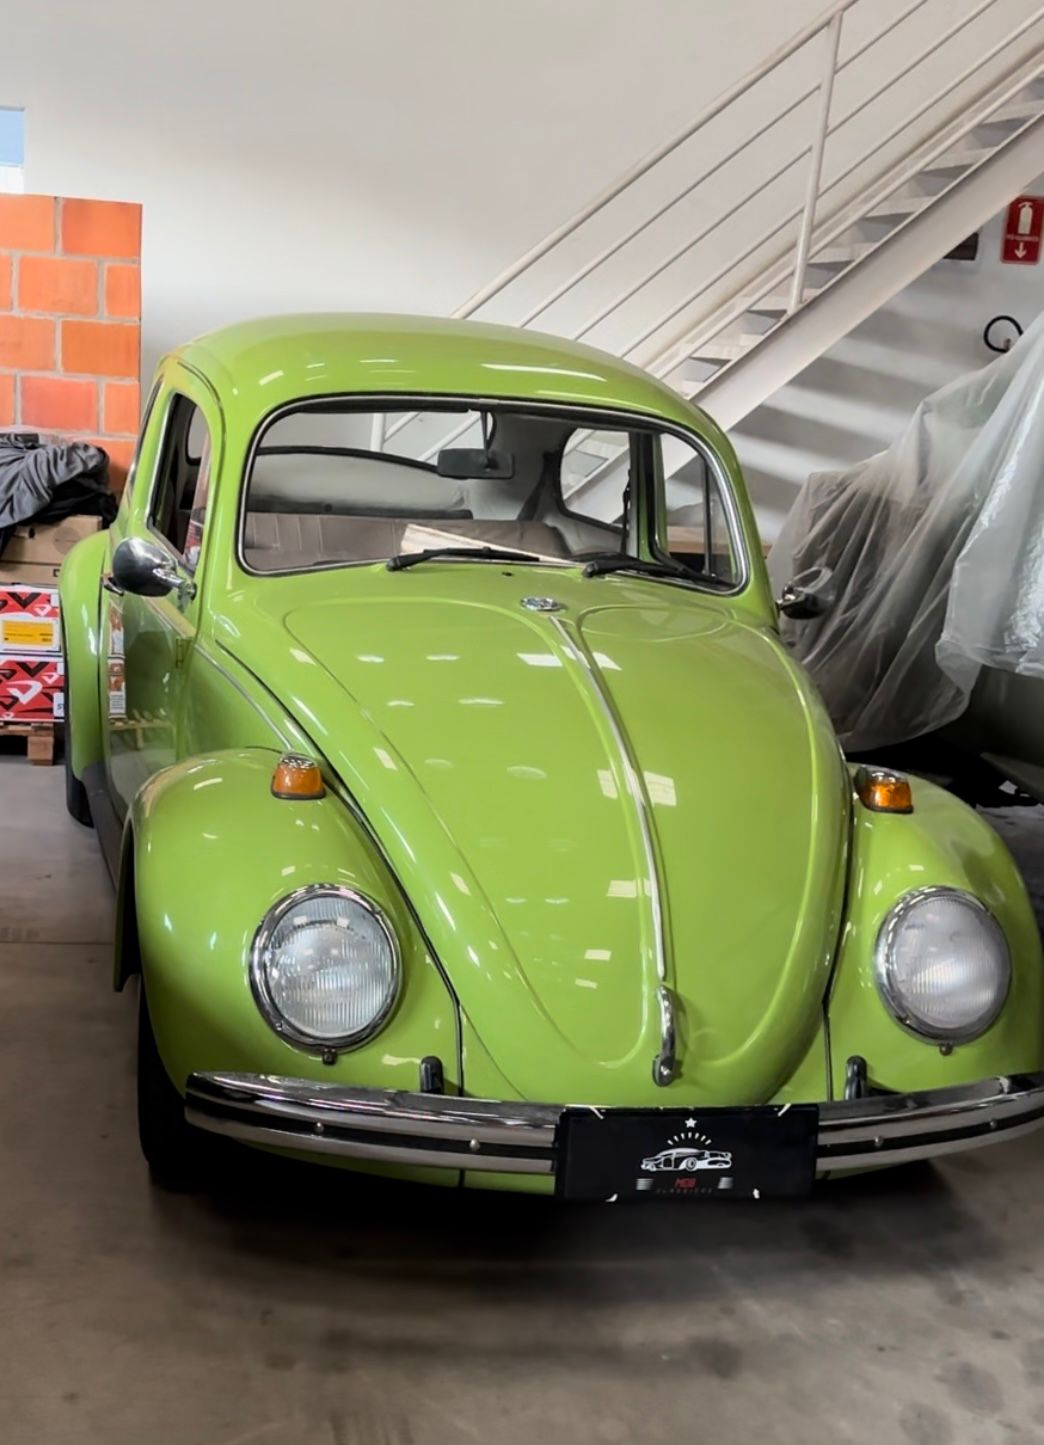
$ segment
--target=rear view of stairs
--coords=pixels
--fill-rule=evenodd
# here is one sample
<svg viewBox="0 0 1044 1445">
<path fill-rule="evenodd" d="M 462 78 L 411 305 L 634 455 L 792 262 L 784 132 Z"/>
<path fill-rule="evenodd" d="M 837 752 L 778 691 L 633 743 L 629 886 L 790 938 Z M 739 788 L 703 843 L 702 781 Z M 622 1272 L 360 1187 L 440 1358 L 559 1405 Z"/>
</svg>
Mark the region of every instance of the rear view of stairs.
<svg viewBox="0 0 1044 1445">
<path fill-rule="evenodd" d="M 999 210 L 1044 169 L 1044 4 L 1019 0 L 838 0 L 708 106 L 687 126 L 630 169 L 461 306 L 454 315 L 528 325 L 591 342 L 636 362 L 703 406 L 726 428 L 734 425 Z M 576 489 L 586 492 L 608 476 L 617 458 L 591 454 Z"/>
</svg>

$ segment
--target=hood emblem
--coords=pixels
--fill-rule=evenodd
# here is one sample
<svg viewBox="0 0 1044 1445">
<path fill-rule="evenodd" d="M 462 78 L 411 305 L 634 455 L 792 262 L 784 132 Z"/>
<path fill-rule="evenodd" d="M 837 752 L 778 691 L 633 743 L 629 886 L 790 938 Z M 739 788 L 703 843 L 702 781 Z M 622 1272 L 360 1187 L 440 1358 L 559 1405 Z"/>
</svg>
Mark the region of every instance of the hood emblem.
<svg viewBox="0 0 1044 1445">
<path fill-rule="evenodd" d="M 537 596 L 528 596 L 521 599 L 521 604 L 524 609 L 538 612 L 551 613 L 563 610 L 564 604 L 553 598 Z"/>
</svg>

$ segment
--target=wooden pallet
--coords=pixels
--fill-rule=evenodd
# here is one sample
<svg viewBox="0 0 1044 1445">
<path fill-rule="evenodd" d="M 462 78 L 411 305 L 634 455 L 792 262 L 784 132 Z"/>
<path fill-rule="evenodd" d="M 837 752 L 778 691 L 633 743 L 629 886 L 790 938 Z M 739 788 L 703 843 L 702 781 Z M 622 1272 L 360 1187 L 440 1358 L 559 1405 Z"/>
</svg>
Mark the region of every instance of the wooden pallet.
<svg viewBox="0 0 1044 1445">
<path fill-rule="evenodd" d="M 56 723 L 27 724 L 0 722 L 0 741 L 6 738 L 26 738 L 26 755 L 29 762 L 35 765 L 53 765 L 55 758 Z"/>
</svg>

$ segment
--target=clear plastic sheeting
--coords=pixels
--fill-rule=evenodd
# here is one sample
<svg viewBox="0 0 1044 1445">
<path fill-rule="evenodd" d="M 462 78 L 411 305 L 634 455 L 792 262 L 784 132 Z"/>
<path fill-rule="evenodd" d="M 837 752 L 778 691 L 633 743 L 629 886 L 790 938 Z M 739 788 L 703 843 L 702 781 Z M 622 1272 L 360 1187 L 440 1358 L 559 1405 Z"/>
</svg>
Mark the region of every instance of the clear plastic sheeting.
<svg viewBox="0 0 1044 1445">
<path fill-rule="evenodd" d="M 862 751 L 907 740 L 950 723 L 963 712 L 982 666 L 1044 677 L 1044 314 L 1010 351 L 972 375 L 956 380 L 920 404 L 905 432 L 889 449 L 843 472 L 815 473 L 803 487 L 768 558 L 776 593 L 788 581 L 822 586 L 823 568 L 828 572 L 825 614 L 807 622 L 782 618 L 783 636 L 816 680 L 846 750 Z"/>
</svg>

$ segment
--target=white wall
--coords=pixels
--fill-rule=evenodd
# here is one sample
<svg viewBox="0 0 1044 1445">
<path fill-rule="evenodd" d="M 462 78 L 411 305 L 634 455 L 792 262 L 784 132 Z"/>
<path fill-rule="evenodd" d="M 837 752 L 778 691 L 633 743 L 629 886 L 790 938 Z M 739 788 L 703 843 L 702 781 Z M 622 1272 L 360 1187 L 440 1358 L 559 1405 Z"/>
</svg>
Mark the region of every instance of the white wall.
<svg viewBox="0 0 1044 1445">
<path fill-rule="evenodd" d="M 798 489 L 811 472 L 845 467 L 887 447 L 900 433 L 919 402 L 951 380 L 987 364 L 994 355 L 981 340 L 985 324 L 998 313 L 1013 315 L 1026 329 L 1044 307 L 1044 259 L 1036 267 L 1000 263 L 1004 212 L 981 229 L 976 261 L 940 261 L 806 369 L 735 429 L 732 436 L 744 468 L 766 540 L 772 540 Z M 1044 195 L 1043 175 L 1026 193 Z"/>
<path fill-rule="evenodd" d="M 139 201 L 144 205 L 144 342 L 147 368 L 161 349 L 204 329 L 245 316 L 303 308 L 446 312 L 639 155 L 683 123 L 707 89 L 707 49 L 713 53 L 712 87 L 726 84 L 820 8 L 822 0 L 759 1 L 758 41 L 752 49 L 746 8 L 704 0 L 652 0 L 641 6 L 607 0 L 321 0 L 293 6 L 271 0 L 181 0 L 173 8 L 131 0 L 6 0 L 0 54 L 0 104 L 25 106 L 27 117 L 26 190 Z"/>
<path fill-rule="evenodd" d="M 240 317 L 281 310 L 353 308 L 447 312 L 645 151 L 668 136 L 823 8 L 825 0 L 644 0 L 316 0 L 293 6 L 271 0 L 182 0 L 175 6 L 114 0 L 0 0 L 0 103 L 27 111 L 26 189 L 144 203 L 144 368 L 149 371 L 158 351 L 196 332 Z M 945 48 L 934 44 L 943 28 L 974 9 L 977 0 L 926 0 L 905 24 L 839 79 L 835 114 L 844 114 L 924 47 L 930 59 L 830 143 L 827 175 L 858 159 L 895 118 L 984 53 L 989 43 L 1034 8 L 1038 0 L 1000 0 Z M 704 170 L 819 72 L 818 51 L 810 46 L 760 90 L 712 125 L 604 220 L 616 235 L 640 200 L 651 201 Z M 812 132 L 811 100 L 699 191 L 648 238 L 661 255 L 679 234 L 755 190 Z M 765 233 L 803 186 L 800 164 L 657 283 L 654 294 L 667 299 Z M 911 6 L 911 0 L 861 0 L 846 18 L 841 57 Z M 645 296 L 590 339 L 615 348 L 644 321 L 651 299 Z M 589 312 L 621 278 L 613 268 L 577 302 Z M 568 246 L 534 282 L 543 288 L 577 263 Z M 565 329 L 572 319 L 567 308 L 546 318 L 547 329 Z M 986 66 L 949 103 L 992 77 Z M 1011 65 L 1027 41 L 997 62 Z M 913 130 L 891 148 L 914 144 Z"/>
</svg>

